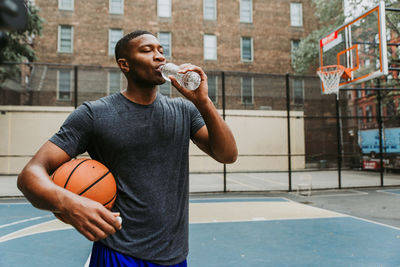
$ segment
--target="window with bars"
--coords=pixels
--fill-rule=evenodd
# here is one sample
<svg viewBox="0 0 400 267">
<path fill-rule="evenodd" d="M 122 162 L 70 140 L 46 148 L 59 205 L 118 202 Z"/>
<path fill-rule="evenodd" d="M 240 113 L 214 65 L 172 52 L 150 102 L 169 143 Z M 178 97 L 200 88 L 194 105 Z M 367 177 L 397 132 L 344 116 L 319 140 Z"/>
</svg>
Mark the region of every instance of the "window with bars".
<svg viewBox="0 0 400 267">
<path fill-rule="evenodd" d="M 302 3 L 290 3 L 290 16 L 291 26 L 298 27 L 302 27 L 303 25 Z"/>
<path fill-rule="evenodd" d="M 164 55 L 166 58 L 170 58 L 171 56 L 171 33 L 169 32 L 159 32 L 158 37 L 159 41 L 163 48 Z"/>
<path fill-rule="evenodd" d="M 72 53 L 73 51 L 73 27 L 68 25 L 61 25 L 59 26 L 58 35 L 58 52 L 65 53 Z"/>
<path fill-rule="evenodd" d="M 217 60 L 217 40 L 216 35 L 205 34 L 204 37 L 204 59 L 207 60 Z"/>
<path fill-rule="evenodd" d="M 252 23 L 252 0 L 240 0 L 240 22 L 248 23 Z"/>
<path fill-rule="evenodd" d="M 124 14 L 124 0 L 109 0 L 109 13 L 112 14 Z"/>
<path fill-rule="evenodd" d="M 60 100 L 71 100 L 71 86 L 72 84 L 71 79 L 72 73 L 71 75 L 71 70 L 59 70 L 58 73 L 58 90 L 57 99 Z"/>
<path fill-rule="evenodd" d="M 253 39 L 249 37 L 242 37 L 241 40 L 241 57 L 242 61 L 252 61 L 253 59 Z"/>
<path fill-rule="evenodd" d="M 108 90 L 109 94 L 117 93 L 121 91 L 121 72 L 119 71 L 110 71 L 108 74 Z"/>
<path fill-rule="evenodd" d="M 242 77 L 241 80 L 242 101 L 243 104 L 253 104 L 253 78 L 251 77 Z"/>
<path fill-rule="evenodd" d="M 304 80 L 300 79 L 294 79 L 293 82 L 293 100 L 294 104 L 303 104 L 304 100 Z"/>
<path fill-rule="evenodd" d="M 58 6 L 60 10 L 64 10 L 73 11 L 74 9 L 74 0 L 59 0 L 58 2 Z"/>
<path fill-rule="evenodd" d="M 157 0 L 157 11 L 158 17 L 171 17 L 171 0 Z"/>
<path fill-rule="evenodd" d="M 215 75 L 209 75 L 207 76 L 208 82 L 208 93 L 209 97 L 214 104 L 216 104 L 218 100 L 217 97 L 218 89 L 217 80 L 217 76 Z"/>
<path fill-rule="evenodd" d="M 110 29 L 109 32 L 109 55 L 112 56 L 115 54 L 115 48 L 116 44 L 123 36 L 123 31 L 120 29 Z"/>
<path fill-rule="evenodd" d="M 300 42 L 300 40 L 291 40 L 291 61 L 293 65 L 294 61 L 294 54 L 297 49 L 298 49 Z"/>
<path fill-rule="evenodd" d="M 203 15 L 205 20 L 216 20 L 217 14 L 217 6 L 216 4 L 217 0 L 203 0 Z"/>
</svg>

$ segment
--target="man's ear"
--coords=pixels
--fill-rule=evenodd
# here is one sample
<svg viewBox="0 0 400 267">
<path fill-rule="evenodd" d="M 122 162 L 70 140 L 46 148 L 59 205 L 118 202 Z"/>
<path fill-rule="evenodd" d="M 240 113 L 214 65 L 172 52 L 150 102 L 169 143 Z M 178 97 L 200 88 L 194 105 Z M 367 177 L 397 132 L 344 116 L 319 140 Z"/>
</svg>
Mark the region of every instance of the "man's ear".
<svg viewBox="0 0 400 267">
<path fill-rule="evenodd" d="M 124 58 L 119 58 L 117 62 L 121 71 L 125 73 L 129 72 L 129 65 L 126 59 Z"/>
</svg>

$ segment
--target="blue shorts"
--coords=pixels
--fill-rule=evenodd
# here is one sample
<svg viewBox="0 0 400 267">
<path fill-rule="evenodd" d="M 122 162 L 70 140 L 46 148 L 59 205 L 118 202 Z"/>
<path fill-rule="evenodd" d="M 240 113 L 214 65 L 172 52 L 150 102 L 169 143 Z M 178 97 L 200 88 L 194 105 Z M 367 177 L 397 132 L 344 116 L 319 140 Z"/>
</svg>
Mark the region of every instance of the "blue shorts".
<svg viewBox="0 0 400 267">
<path fill-rule="evenodd" d="M 89 267 L 117 267 L 115 266 L 122 267 L 161 267 L 165 265 L 160 265 L 152 263 L 151 262 L 135 258 L 122 254 L 111 249 L 105 246 L 99 242 L 94 242 L 93 245 Z M 187 260 L 175 265 L 167 265 L 173 267 L 187 267 Z"/>
</svg>

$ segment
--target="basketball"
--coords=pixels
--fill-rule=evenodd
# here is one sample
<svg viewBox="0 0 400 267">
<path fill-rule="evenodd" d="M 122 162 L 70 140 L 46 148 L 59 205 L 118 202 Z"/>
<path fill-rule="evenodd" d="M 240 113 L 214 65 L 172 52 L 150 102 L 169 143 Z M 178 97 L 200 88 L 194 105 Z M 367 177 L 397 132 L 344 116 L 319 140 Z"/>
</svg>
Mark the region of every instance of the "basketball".
<svg viewBox="0 0 400 267">
<path fill-rule="evenodd" d="M 117 192 L 115 179 L 112 174 L 108 169 L 108 168 L 101 163 L 95 160 L 82 158 L 80 159 L 74 159 L 61 165 L 52 175 L 51 178 L 54 183 L 72 192 L 84 197 L 97 201 L 110 210 L 115 202 Z"/>
</svg>

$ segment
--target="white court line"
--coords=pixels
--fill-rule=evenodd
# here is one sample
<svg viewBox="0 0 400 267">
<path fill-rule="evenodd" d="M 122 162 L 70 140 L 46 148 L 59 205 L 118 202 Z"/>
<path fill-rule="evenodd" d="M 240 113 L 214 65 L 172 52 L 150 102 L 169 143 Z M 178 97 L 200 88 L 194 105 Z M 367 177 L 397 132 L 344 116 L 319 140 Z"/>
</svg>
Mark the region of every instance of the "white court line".
<svg viewBox="0 0 400 267">
<path fill-rule="evenodd" d="M 210 198 L 206 197 L 202 198 L 190 198 L 190 201 L 200 201 L 205 200 L 203 201 L 210 200 L 212 201 L 217 200 L 216 202 L 220 201 L 221 200 L 230 200 L 234 202 L 238 200 L 252 200 L 256 199 L 258 200 L 277 199 L 283 199 L 287 201 L 296 202 L 284 197 L 268 197 L 256 196 L 252 197 L 251 196 L 247 197 L 226 197 L 216 198 L 218 197 Z"/>
<path fill-rule="evenodd" d="M 74 228 L 70 225 L 63 223 L 57 219 L 53 219 L 55 220 L 52 220 L 41 223 L 27 227 L 3 236 L 0 236 L 0 243 L 19 238 L 32 235 L 49 232 L 63 230 L 67 230 L 72 229 Z"/>
<path fill-rule="evenodd" d="M 331 194 L 317 195 L 313 195 L 311 192 L 311 196 L 304 196 L 300 194 L 297 194 L 297 192 L 290 192 L 290 194 L 295 195 L 306 198 L 317 198 L 332 197 L 341 196 L 339 197 L 348 196 L 352 196 L 365 195 L 369 195 L 367 194 L 369 193 L 355 190 L 346 190 L 349 191 L 353 192 L 355 193 L 343 194 Z"/>
<path fill-rule="evenodd" d="M 243 183 L 238 181 L 233 178 L 229 178 L 229 180 L 235 183 L 251 189 L 260 190 L 260 188 L 255 186 L 252 186 L 248 184 Z"/>
<path fill-rule="evenodd" d="M 348 216 L 350 217 L 361 220 L 367 222 L 375 224 L 386 227 L 397 230 L 400 230 L 400 228 L 395 226 L 388 225 L 383 223 L 377 222 L 367 219 L 362 218 L 360 217 L 349 215 Z M 398 238 L 400 237 L 399 235 Z"/>
<path fill-rule="evenodd" d="M 286 221 L 307 220 L 311 220 L 328 219 L 341 218 L 352 217 L 352 216 L 341 214 L 341 215 L 330 217 L 320 217 L 322 218 L 316 217 L 312 217 L 292 218 L 274 218 L 270 219 L 262 217 L 256 217 L 249 219 L 243 220 L 239 220 L 219 221 L 215 220 L 211 221 L 195 222 L 190 222 L 190 225 L 203 224 L 207 224 L 234 223 L 244 223 L 259 222 L 266 221 L 264 222 L 271 221 Z"/>
<path fill-rule="evenodd" d="M 337 213 L 343 215 L 343 219 L 344 217 L 348 217 L 359 220 L 374 224 L 382 226 L 393 229 L 398 230 L 400 230 L 400 228 L 395 226 L 393 226 L 378 222 L 367 219 L 366 219 L 352 215 L 341 212 L 328 210 L 329 209 L 323 209 L 325 210 Z M 309 205 L 303 204 L 304 203 L 297 202 L 298 204 L 306 206 L 310 206 Z M 323 208 L 318 208 L 321 209 Z M 337 217 L 340 218 L 342 217 Z M 314 207 L 313 205 L 312 207 Z"/>
<path fill-rule="evenodd" d="M 389 192 L 385 190 L 376 190 L 376 192 L 388 194 L 400 196 L 400 194 L 398 193 Z M 398 190 L 396 189 L 391 189 L 394 190 Z M 388 190 L 390 190 L 389 188 Z"/>
<path fill-rule="evenodd" d="M 86 261 L 84 265 L 84 267 L 89 267 L 89 265 L 91 257 L 91 253 L 90 253 L 87 260 Z"/>
<path fill-rule="evenodd" d="M 259 180 L 266 183 L 281 185 L 287 186 L 287 183 L 282 183 L 273 181 L 267 178 L 265 179 L 254 176 L 244 173 L 241 175 L 247 176 L 249 178 Z M 228 178 L 231 179 L 233 178 Z"/>
<path fill-rule="evenodd" d="M 45 215 L 47 216 L 33 217 L 35 218 L 26 219 L 22 220 L 7 224 L 0 225 L 0 229 L 3 228 L 14 225 L 26 222 L 37 220 L 44 218 L 52 217 L 52 215 Z"/>
<path fill-rule="evenodd" d="M 26 202 L 8 202 L 4 203 L 0 203 L 0 205 L 29 205 L 32 203 Z"/>
</svg>

